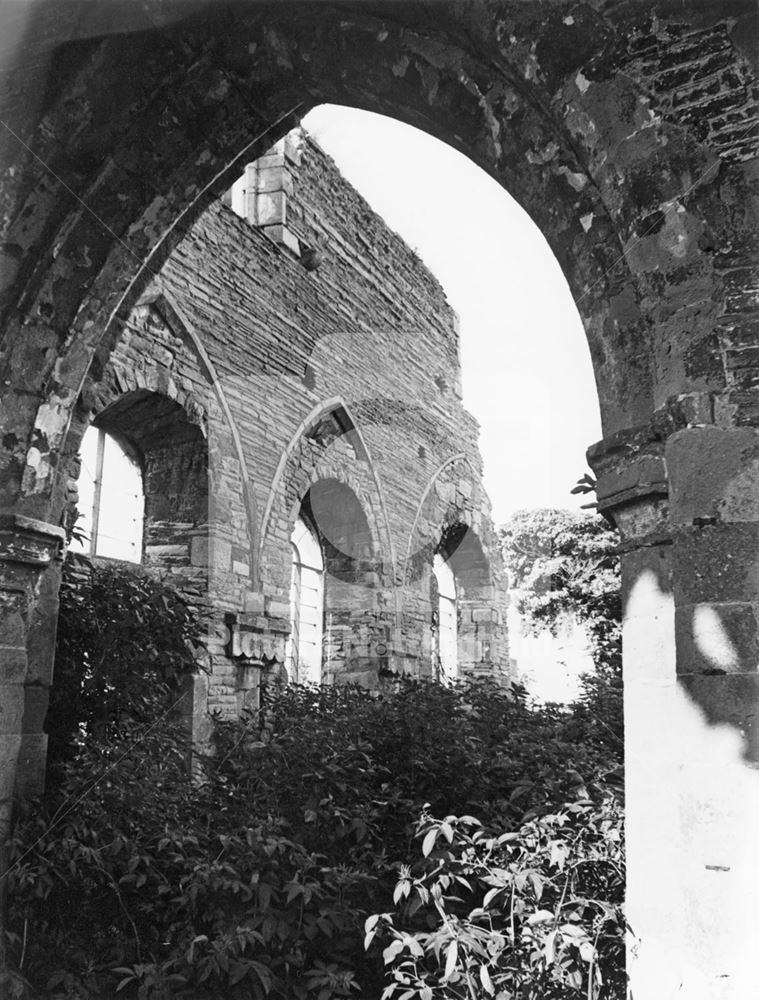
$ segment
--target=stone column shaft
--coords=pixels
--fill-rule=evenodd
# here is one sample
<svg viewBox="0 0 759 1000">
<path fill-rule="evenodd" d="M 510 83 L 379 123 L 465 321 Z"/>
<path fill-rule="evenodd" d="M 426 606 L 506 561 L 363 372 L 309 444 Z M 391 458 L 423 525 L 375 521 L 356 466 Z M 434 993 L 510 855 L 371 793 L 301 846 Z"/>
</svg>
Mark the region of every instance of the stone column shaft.
<svg viewBox="0 0 759 1000">
<path fill-rule="evenodd" d="M 691 1000 L 754 1000 L 756 993 L 754 954 L 759 934 L 759 868 L 754 860 L 759 821 L 759 435 L 754 429 L 688 425 L 591 450 L 599 475 L 598 494 L 601 508 L 612 515 L 623 533 L 623 649 L 625 696 L 628 878 L 627 914 L 632 930 L 628 959 L 632 995 L 638 1000 L 686 996 Z"/>
<path fill-rule="evenodd" d="M 28 796 L 39 794 L 44 786 L 46 739 L 43 729 L 52 672 L 52 657 L 57 614 L 57 574 L 52 586 L 44 587 L 44 576 L 59 559 L 64 539 L 63 528 L 13 513 L 0 513 L 0 970 L 3 966 L 3 931 L 6 908 L 6 873 L 9 861 L 13 800 L 16 793 Z M 41 588 L 45 595 L 45 608 L 37 608 Z"/>
</svg>

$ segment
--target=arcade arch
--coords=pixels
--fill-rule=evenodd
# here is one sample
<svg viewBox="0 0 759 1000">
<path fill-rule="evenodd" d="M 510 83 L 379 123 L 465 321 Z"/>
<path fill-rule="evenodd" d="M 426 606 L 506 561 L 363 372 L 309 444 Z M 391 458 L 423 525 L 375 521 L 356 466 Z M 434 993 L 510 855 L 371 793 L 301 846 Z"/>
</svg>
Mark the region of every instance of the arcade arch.
<svg viewBox="0 0 759 1000">
<path fill-rule="evenodd" d="M 336 478 L 321 478 L 312 483 L 301 505 L 300 521 L 307 524 L 314 543 L 322 558 L 322 636 L 321 678 L 327 681 L 358 683 L 374 688 L 377 684 L 378 646 L 387 640 L 387 625 L 379 614 L 380 580 L 377 572 L 378 558 L 376 538 L 359 497 L 349 485 Z"/>
</svg>

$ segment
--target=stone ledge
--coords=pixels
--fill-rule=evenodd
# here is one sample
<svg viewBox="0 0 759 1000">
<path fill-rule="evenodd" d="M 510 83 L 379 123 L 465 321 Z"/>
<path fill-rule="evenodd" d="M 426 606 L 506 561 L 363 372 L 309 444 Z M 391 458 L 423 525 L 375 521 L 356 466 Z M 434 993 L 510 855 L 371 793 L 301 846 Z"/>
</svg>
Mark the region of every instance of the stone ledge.
<svg viewBox="0 0 759 1000">
<path fill-rule="evenodd" d="M 0 531 L 8 531 L 15 530 L 36 534 L 63 542 L 66 537 L 64 528 L 20 513 L 0 510 Z"/>
<path fill-rule="evenodd" d="M 602 512 L 622 506 L 638 502 L 643 498 L 654 496 L 659 497 L 668 497 L 668 486 L 666 482 L 660 481 L 658 482 L 645 482 L 599 496 L 598 503 L 598 511 Z"/>
</svg>

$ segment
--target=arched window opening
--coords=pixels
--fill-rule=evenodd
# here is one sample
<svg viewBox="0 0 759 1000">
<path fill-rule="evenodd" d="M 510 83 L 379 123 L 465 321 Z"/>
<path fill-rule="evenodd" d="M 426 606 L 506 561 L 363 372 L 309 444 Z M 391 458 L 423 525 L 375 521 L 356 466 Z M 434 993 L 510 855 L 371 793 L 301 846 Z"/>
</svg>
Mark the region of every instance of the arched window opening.
<svg viewBox="0 0 759 1000">
<path fill-rule="evenodd" d="M 375 683 L 379 668 L 379 648 L 386 650 L 387 630 L 378 612 L 382 569 L 375 556 L 374 538 L 361 500 L 350 486 L 334 478 L 325 478 L 312 483 L 301 504 L 301 514 L 317 539 L 323 560 L 324 597 L 323 610 L 325 635 L 322 680 L 326 683 Z"/>
<path fill-rule="evenodd" d="M 100 427 L 90 426 L 84 434 L 80 450 L 81 464 L 78 507 L 80 515 L 76 530 L 84 535 L 84 539 L 74 538 L 71 548 L 87 554 L 137 563 L 141 562 L 143 549 L 143 531 L 145 502 L 142 469 L 136 455 L 130 447 Z"/>
<path fill-rule="evenodd" d="M 437 628 L 435 634 L 435 651 L 440 681 L 449 682 L 455 679 L 458 673 L 458 661 L 457 646 L 458 642 L 456 581 L 452 569 L 439 553 L 434 555 L 433 570 L 437 583 L 438 602 L 437 615 Z"/>
<path fill-rule="evenodd" d="M 303 518 L 298 518 L 291 537 L 292 551 L 292 569 L 290 599 L 291 603 L 291 633 L 289 638 L 286 658 L 288 675 L 291 680 L 302 683 L 320 683 L 322 678 L 322 663 L 324 596 L 324 564 L 320 544 Z"/>
<path fill-rule="evenodd" d="M 175 400 L 143 388 L 123 393 L 97 414 L 97 425 L 84 432 L 80 449 L 79 496 L 78 509 L 83 516 L 79 524 L 87 536 L 86 544 L 78 549 L 95 555 L 136 562 L 171 576 L 171 582 L 196 594 L 203 591 L 207 583 L 208 535 L 212 513 L 208 489 L 208 445 L 201 428 Z"/>
</svg>

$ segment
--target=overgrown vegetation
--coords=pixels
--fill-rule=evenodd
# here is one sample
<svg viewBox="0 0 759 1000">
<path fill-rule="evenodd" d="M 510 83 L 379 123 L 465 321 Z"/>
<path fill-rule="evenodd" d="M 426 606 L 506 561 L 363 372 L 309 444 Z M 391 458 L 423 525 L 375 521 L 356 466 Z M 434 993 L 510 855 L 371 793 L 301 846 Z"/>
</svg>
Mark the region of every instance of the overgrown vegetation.
<svg viewBox="0 0 759 1000">
<path fill-rule="evenodd" d="M 177 591 L 135 568 L 116 563 L 92 565 L 84 556 L 68 556 L 60 588 L 60 607 L 56 643 L 55 675 L 46 726 L 49 737 L 48 760 L 52 781 L 57 780 L 56 769 L 83 750 L 136 724 L 152 722 L 180 697 L 183 681 L 197 668 L 202 636 L 201 617 L 197 608 Z"/>
<path fill-rule="evenodd" d="M 81 723 L 57 744 L 64 749 L 46 799 L 29 807 L 16 826 L 10 950 L 33 995 L 99 1000 L 116 995 L 156 1000 L 170 997 L 323 1000 L 395 990 L 424 999 L 474 995 L 531 998 L 621 997 L 621 824 L 613 787 L 620 760 L 584 714 L 529 707 L 522 691 L 508 692 L 480 682 L 452 688 L 404 682 L 379 696 L 347 687 L 269 689 L 260 715 L 217 724 L 214 750 L 189 777 L 184 733 L 169 711 L 180 660 L 164 659 L 162 614 L 145 613 L 159 591 L 125 584 L 114 612 L 125 644 L 140 620 L 140 642 L 120 659 L 121 641 L 111 653 L 118 672 L 131 660 L 129 712 L 115 702 L 105 725 L 85 697 L 102 637 L 98 628 L 75 649 L 68 639 L 56 666 L 58 680 L 65 671 Z M 85 636 L 102 596 L 115 592 L 94 578 L 68 606 L 64 635 Z M 185 620 L 169 644 L 184 665 L 197 622 Z M 390 910 L 394 893 L 401 911 L 373 922 L 372 935 L 387 938 L 364 949 L 366 920 Z M 415 979 L 403 980 L 413 958 Z"/>
</svg>

